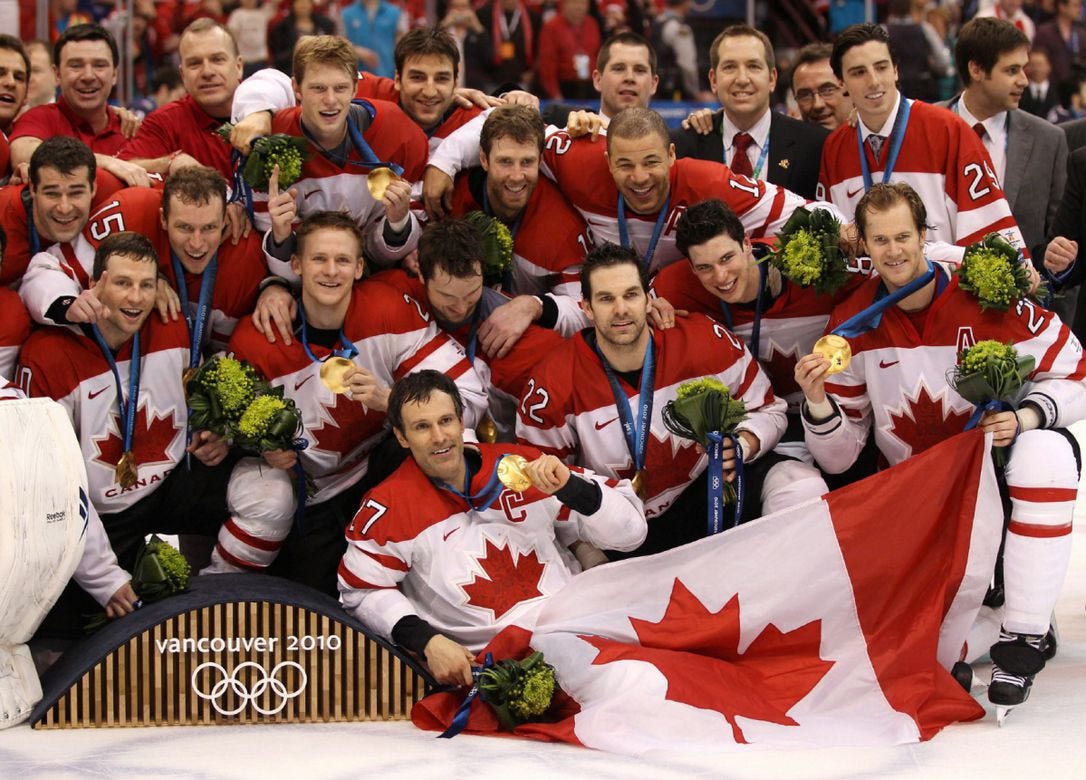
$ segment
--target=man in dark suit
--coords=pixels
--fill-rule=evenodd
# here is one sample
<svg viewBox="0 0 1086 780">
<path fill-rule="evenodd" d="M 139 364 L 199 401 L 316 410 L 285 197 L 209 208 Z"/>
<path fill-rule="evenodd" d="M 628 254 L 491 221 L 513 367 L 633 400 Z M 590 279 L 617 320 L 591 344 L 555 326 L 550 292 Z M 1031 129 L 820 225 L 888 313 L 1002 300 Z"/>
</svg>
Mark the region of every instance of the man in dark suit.
<svg viewBox="0 0 1086 780">
<path fill-rule="evenodd" d="M 1029 59 L 1026 71 L 1029 80 L 1029 84 L 1020 101 L 1019 108 L 1035 116 L 1046 119 L 1050 111 L 1059 105 L 1060 99 L 1055 85 L 1050 81 L 1051 67 L 1046 52 L 1037 48 L 1029 52 Z"/>
<path fill-rule="evenodd" d="M 776 85 L 777 74 L 773 49 L 765 34 L 746 25 L 735 25 L 725 29 L 711 45 L 709 81 L 723 108 L 713 116 L 711 131 L 704 135 L 692 128 L 672 131 L 677 157 L 692 157 L 726 163 L 735 172 L 778 185 L 810 199 L 815 199 L 823 143 L 830 132 L 826 128 L 799 121 L 770 110 L 770 97 Z"/>
<path fill-rule="evenodd" d="M 1086 261 L 1081 256 L 1080 247 L 1086 246 L 1085 228 L 1086 224 L 1086 147 L 1080 147 L 1071 153 L 1068 159 L 1067 182 L 1051 232 L 1054 237 L 1049 243 L 1043 257 L 1044 268 L 1056 277 L 1065 292 L 1069 290 L 1077 294 L 1086 274 Z M 1081 341 L 1086 339 L 1086 307 L 1077 306 L 1072 315 L 1063 321 L 1070 322 L 1072 330 Z"/>
</svg>

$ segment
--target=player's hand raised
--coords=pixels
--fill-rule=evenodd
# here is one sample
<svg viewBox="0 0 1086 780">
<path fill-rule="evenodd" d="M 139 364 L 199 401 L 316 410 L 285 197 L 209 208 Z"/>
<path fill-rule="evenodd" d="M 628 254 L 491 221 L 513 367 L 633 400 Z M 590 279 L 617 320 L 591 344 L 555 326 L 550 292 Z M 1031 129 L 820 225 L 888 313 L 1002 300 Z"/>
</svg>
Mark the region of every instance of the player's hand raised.
<svg viewBox="0 0 1086 780">
<path fill-rule="evenodd" d="M 297 213 L 297 200 L 298 192 L 294 187 L 280 193 L 279 182 L 279 167 L 276 163 L 269 178 L 268 201 L 268 214 L 272 224 L 271 230 L 273 239 L 278 245 L 287 241 L 293 231 L 293 226 Z"/>
<path fill-rule="evenodd" d="M 104 270 L 94 286 L 80 293 L 66 311 L 65 316 L 69 323 L 95 323 L 108 317 L 111 313 L 109 308 L 101 302 L 98 296 L 99 285 L 103 285 L 107 282 L 108 272 Z"/>
<path fill-rule="evenodd" d="M 537 489 L 546 494 L 552 495 L 564 487 L 569 481 L 571 474 L 569 467 L 554 455 L 547 454 L 529 462 L 524 466 L 524 471 Z"/>
</svg>

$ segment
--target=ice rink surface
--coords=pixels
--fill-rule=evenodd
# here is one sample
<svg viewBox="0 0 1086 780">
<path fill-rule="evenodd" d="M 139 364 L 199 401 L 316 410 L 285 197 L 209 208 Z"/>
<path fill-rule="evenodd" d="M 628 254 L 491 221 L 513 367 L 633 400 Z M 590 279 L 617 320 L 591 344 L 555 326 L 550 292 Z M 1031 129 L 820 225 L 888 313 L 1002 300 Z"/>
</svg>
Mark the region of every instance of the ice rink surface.
<svg viewBox="0 0 1086 780">
<path fill-rule="evenodd" d="M 769 779 L 778 778 L 945 778 L 990 780 L 1029 777 L 1051 780 L 1086 776 L 1086 493 L 1080 490 L 1070 570 L 1057 611 L 1061 642 L 1058 656 L 1039 674 L 1028 702 L 1010 715 L 1001 729 L 983 691 L 973 690 L 988 711 L 984 720 L 949 727 L 926 743 L 874 749 L 770 750 L 751 747 L 738 753 L 690 754 L 659 752 L 636 758 L 562 745 L 465 735 L 441 741 L 405 722 L 379 723 L 89 729 L 38 731 L 24 725 L 0 732 L 0 779 L 15 778 L 190 778 L 204 780 L 280 777 L 355 780 L 369 777 L 515 779 L 558 777 L 626 778 L 708 777 Z M 976 673 L 987 683 L 988 666 L 979 666 Z M 1074 431 L 1082 442 L 1086 424 Z"/>
</svg>

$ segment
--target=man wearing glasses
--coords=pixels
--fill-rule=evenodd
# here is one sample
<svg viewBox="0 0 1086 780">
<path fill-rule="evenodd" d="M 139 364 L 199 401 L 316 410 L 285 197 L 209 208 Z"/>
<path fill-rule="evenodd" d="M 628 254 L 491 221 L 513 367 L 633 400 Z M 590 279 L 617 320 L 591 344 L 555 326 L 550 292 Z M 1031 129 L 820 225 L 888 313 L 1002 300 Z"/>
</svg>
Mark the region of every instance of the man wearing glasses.
<svg viewBox="0 0 1086 780">
<path fill-rule="evenodd" d="M 792 76 L 792 90 L 798 108 L 805 122 L 821 125 L 831 131 L 846 123 L 853 108 L 852 100 L 833 72 L 830 62 L 833 45 L 826 43 L 814 43 L 803 47 L 798 53 Z"/>
</svg>

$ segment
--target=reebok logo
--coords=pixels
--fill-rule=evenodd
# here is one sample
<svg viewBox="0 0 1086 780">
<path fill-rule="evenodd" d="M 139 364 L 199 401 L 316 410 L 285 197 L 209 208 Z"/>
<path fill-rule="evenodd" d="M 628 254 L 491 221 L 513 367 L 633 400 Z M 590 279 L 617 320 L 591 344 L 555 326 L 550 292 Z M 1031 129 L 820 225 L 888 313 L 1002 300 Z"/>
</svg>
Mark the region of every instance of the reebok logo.
<svg viewBox="0 0 1086 780">
<path fill-rule="evenodd" d="M 88 400 L 92 400 L 107 390 L 110 386 L 106 386 L 95 391 L 89 392 L 87 396 Z"/>
<path fill-rule="evenodd" d="M 296 381 L 294 390 L 296 391 L 303 385 L 308 381 L 313 378 L 314 374 L 310 374 L 305 377 L 301 379 Z"/>
<path fill-rule="evenodd" d="M 862 186 L 854 190 L 850 190 L 846 191 L 846 197 L 849 199 L 853 198 L 856 195 L 863 191 L 863 187 Z"/>
<path fill-rule="evenodd" d="M 620 419 L 617 417 L 602 423 L 596 422 L 595 424 L 595 428 L 597 431 L 601 430 L 612 423 Z"/>
<path fill-rule="evenodd" d="M 883 369 L 891 367 L 899 363 L 899 360 L 889 361 L 884 361 L 880 360 L 879 367 Z"/>
</svg>

